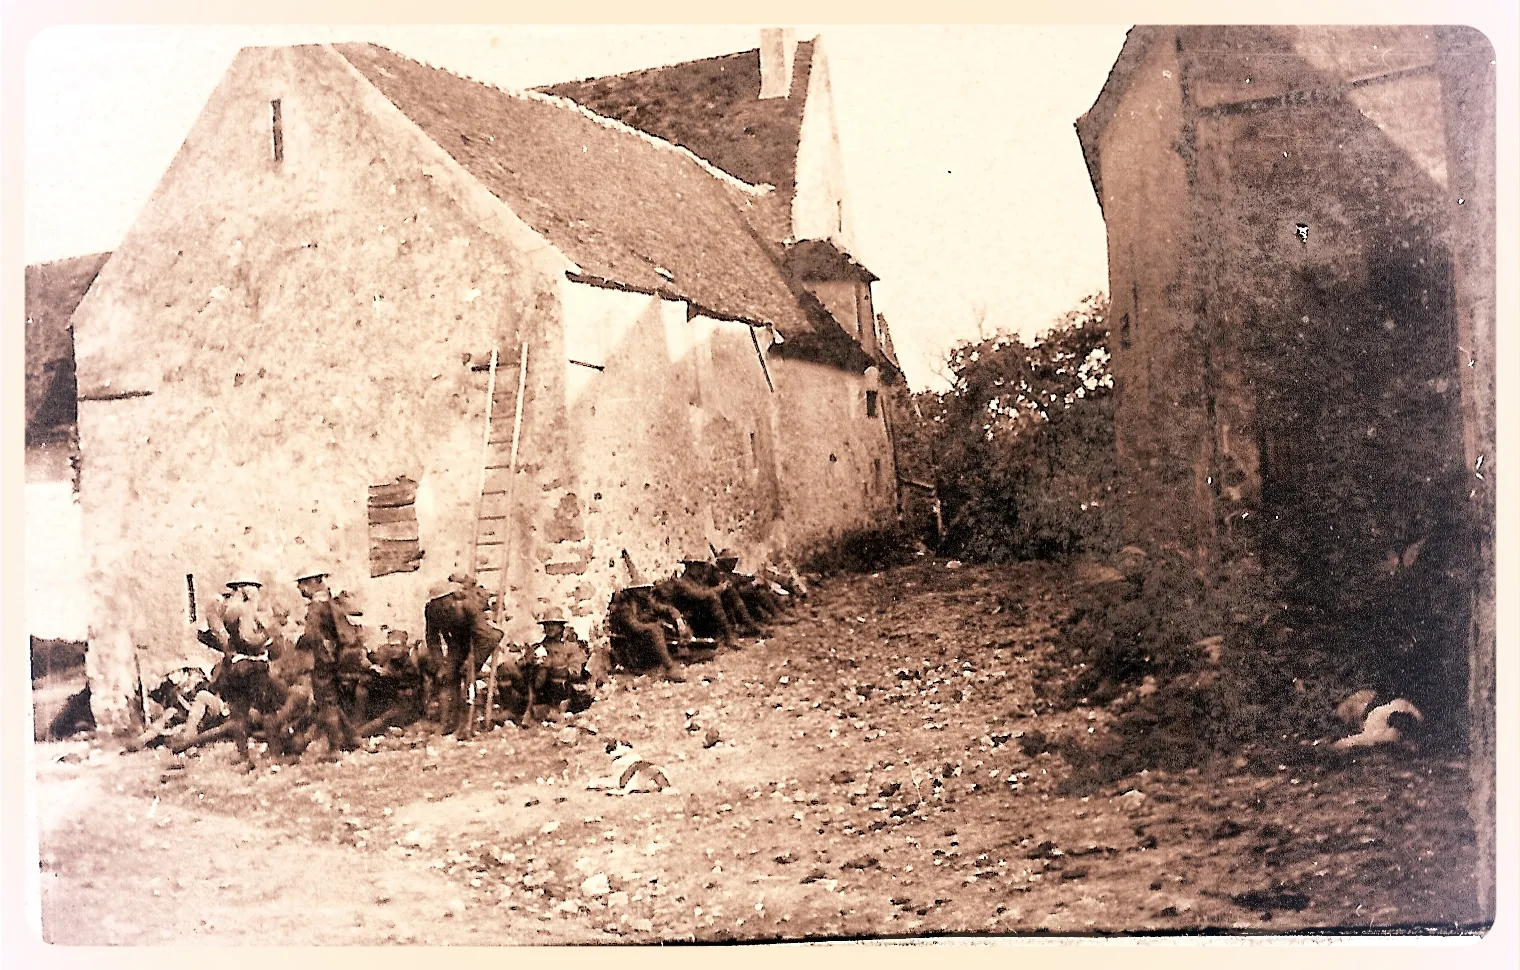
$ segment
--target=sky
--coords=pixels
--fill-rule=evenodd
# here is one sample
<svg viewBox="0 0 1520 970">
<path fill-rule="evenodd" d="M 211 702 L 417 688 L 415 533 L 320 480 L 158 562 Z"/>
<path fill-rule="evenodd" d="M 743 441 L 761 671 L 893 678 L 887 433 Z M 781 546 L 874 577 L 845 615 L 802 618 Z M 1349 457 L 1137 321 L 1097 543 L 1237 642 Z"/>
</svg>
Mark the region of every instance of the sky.
<svg viewBox="0 0 1520 970">
<path fill-rule="evenodd" d="M 1105 230 L 1072 124 L 1094 101 L 1123 41 L 1126 26 L 796 26 L 798 39 L 821 36 L 829 65 L 856 238 L 856 256 L 882 279 L 873 288 L 877 307 L 886 316 L 908 380 L 914 388 L 943 387 L 945 354 L 956 342 L 1000 329 L 1031 338 L 1088 294 L 1107 288 Z M 759 27 L 463 26 L 54 27 L 35 38 L 27 52 L 24 126 L 25 258 L 33 264 L 117 247 L 239 48 L 247 46 L 355 40 L 376 42 L 401 53 L 504 88 L 521 88 L 632 70 L 756 48 Z"/>
</svg>

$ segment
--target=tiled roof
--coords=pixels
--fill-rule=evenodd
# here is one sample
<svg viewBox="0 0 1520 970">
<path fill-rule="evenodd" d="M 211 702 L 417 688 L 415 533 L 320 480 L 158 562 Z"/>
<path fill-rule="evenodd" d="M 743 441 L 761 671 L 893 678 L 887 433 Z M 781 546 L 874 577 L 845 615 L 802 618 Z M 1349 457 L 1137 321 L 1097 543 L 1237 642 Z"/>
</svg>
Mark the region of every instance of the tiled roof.
<svg viewBox="0 0 1520 970">
<path fill-rule="evenodd" d="M 782 198 L 790 202 L 793 193 L 799 136 L 813 54 L 812 40 L 796 44 L 790 97 L 760 100 L 760 51 L 756 50 L 624 74 L 557 84 L 540 90 L 570 99 L 588 109 L 684 147 L 722 169 L 750 183 L 775 185 Z"/>
<path fill-rule="evenodd" d="M 704 311 L 756 323 L 776 325 L 788 337 L 812 329 L 768 247 L 745 214 L 769 201 L 708 170 L 685 151 L 556 98 L 536 93 L 511 93 L 432 68 L 371 44 L 342 44 L 335 48 L 417 126 L 530 226 L 580 267 L 585 276 L 689 301 Z"/>
<path fill-rule="evenodd" d="M 75 422 L 74 352 L 71 317 L 111 253 L 101 253 L 29 266 L 25 268 L 25 413 L 28 438 L 63 430 Z"/>
<path fill-rule="evenodd" d="M 787 248 L 783 263 L 795 278 L 802 280 L 851 280 L 868 283 L 880 279 L 849 255 L 839 250 L 831 241 L 811 239 L 802 240 Z"/>
</svg>

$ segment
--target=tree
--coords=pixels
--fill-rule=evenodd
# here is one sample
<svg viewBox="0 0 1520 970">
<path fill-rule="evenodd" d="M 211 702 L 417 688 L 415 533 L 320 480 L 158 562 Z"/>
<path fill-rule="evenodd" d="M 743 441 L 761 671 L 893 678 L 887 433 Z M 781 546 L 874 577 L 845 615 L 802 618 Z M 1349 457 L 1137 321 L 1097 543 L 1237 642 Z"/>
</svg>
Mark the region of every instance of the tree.
<svg viewBox="0 0 1520 970">
<path fill-rule="evenodd" d="M 1099 293 L 1086 298 L 1030 346 L 1005 333 L 961 343 L 952 349 L 946 362 L 954 383 L 948 393 L 915 395 L 918 411 L 926 416 L 913 433 L 928 440 L 946 518 L 948 550 L 967 558 L 997 561 L 1036 558 L 1060 558 L 1113 546 L 1117 532 L 1108 506 L 1115 474 L 1112 378 L 1107 347 L 1107 298 Z"/>
</svg>

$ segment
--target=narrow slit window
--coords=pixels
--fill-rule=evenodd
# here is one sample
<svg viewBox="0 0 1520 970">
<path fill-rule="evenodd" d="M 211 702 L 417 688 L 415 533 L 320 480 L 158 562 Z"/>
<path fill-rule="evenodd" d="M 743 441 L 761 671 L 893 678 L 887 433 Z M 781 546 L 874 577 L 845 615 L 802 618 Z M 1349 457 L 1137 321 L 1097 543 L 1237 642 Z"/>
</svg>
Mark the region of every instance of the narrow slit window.
<svg viewBox="0 0 1520 970">
<path fill-rule="evenodd" d="M 273 161 L 277 164 L 282 162 L 284 149 L 281 99 L 275 99 L 270 102 L 271 136 L 271 144 Z"/>
<path fill-rule="evenodd" d="M 879 492 L 881 484 L 881 458 L 873 458 L 872 463 L 872 492 Z"/>
<path fill-rule="evenodd" d="M 1121 349 L 1129 349 L 1130 345 L 1130 323 L 1129 314 L 1126 313 L 1121 316 L 1120 327 L 1120 345 Z"/>
<path fill-rule="evenodd" d="M 186 574 L 185 578 L 187 594 L 187 609 L 189 621 L 194 624 L 198 619 L 198 612 L 194 577 L 193 574 Z"/>
<path fill-rule="evenodd" d="M 867 417 L 876 417 L 878 409 L 878 392 L 873 390 L 868 390 L 866 393 L 866 413 Z"/>
</svg>

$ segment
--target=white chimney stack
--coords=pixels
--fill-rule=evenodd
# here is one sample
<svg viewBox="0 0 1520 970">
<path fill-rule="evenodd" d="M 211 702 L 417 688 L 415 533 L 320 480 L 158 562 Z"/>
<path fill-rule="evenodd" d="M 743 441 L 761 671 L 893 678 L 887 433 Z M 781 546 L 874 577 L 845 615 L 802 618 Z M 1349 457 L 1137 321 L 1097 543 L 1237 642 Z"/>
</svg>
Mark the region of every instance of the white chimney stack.
<svg viewBox="0 0 1520 970">
<path fill-rule="evenodd" d="M 761 78 L 760 99 L 787 98 L 791 88 L 794 56 L 797 43 L 792 28 L 763 28 L 761 32 L 760 59 Z"/>
</svg>

